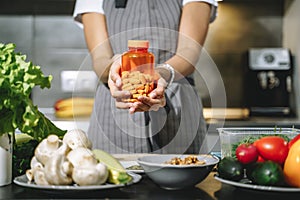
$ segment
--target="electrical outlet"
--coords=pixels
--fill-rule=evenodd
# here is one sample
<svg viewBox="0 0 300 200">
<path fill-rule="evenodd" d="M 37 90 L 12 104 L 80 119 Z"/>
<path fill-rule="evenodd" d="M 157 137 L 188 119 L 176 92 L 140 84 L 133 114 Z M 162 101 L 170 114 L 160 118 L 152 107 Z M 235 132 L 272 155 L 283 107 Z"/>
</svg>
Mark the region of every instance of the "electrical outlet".
<svg viewBox="0 0 300 200">
<path fill-rule="evenodd" d="M 94 92 L 97 86 L 98 82 L 98 78 L 95 73 L 94 71 L 62 71 L 61 74 L 61 88 L 63 92 Z"/>
</svg>

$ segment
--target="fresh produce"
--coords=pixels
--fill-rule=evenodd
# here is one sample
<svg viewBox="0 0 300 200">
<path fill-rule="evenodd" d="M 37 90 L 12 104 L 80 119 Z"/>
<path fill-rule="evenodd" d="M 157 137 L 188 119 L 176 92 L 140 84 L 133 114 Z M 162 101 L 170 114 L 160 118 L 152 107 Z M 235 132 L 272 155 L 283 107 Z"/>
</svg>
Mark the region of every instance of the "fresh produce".
<svg viewBox="0 0 300 200">
<path fill-rule="evenodd" d="M 300 134 L 291 139 L 286 135 L 282 134 L 267 134 L 269 135 L 250 136 L 245 138 L 239 142 L 232 145 L 232 149 L 234 152 L 231 157 L 224 157 L 219 163 L 221 167 L 218 170 L 219 176 L 226 179 L 238 181 L 241 180 L 241 176 L 235 179 L 231 177 L 228 169 L 223 167 L 222 163 L 234 163 L 234 165 L 224 165 L 227 166 L 236 166 L 235 161 L 239 163 L 244 173 L 244 178 L 248 178 L 253 184 L 268 186 L 281 186 L 285 187 L 290 186 L 300 188 L 300 178 L 299 174 L 300 164 Z M 227 169 L 227 174 L 222 171 Z"/>
<path fill-rule="evenodd" d="M 300 146 L 300 140 L 297 140 L 291 147 L 289 151 L 288 155 L 284 164 L 284 175 L 287 183 L 292 186 L 300 188 Z"/>
<path fill-rule="evenodd" d="M 98 161 L 90 148 L 91 144 L 85 133 L 82 130 L 76 129 L 67 132 L 62 140 L 55 135 L 50 135 L 39 143 L 35 150 L 34 155 L 31 160 L 30 165 L 31 168 L 26 171 L 26 175 L 29 181 L 33 181 L 39 185 L 68 185 L 75 183 L 80 186 L 87 185 L 99 185 L 105 183 L 108 177 L 108 171 L 107 166 L 103 163 L 98 162 Z"/>
<path fill-rule="evenodd" d="M 243 143 L 239 145 L 236 150 L 236 156 L 238 161 L 243 164 L 249 164 L 257 161 L 259 154 L 257 148 L 252 144 L 247 143 Z"/>
<path fill-rule="evenodd" d="M 281 137 L 277 136 L 266 136 L 259 139 L 254 142 L 254 145 L 257 149 L 261 157 L 266 160 L 270 160 L 279 163 L 280 165 L 284 164 L 284 162 L 288 154 L 289 149 L 288 146 L 288 142 Z"/>
<path fill-rule="evenodd" d="M 108 182 L 110 183 L 117 184 L 124 184 L 129 182 L 133 179 L 132 178 L 131 176 L 127 174 L 125 169 L 118 160 L 113 157 L 113 156 L 102 150 L 98 149 L 94 149 L 93 152 L 93 153 L 98 161 L 105 164 L 108 168 L 109 172 Z"/>
<path fill-rule="evenodd" d="M 257 161 L 258 162 L 262 162 L 267 161 L 260 155 L 259 154 Z"/>
<path fill-rule="evenodd" d="M 26 134 L 16 134 L 16 142 L 13 147 L 13 177 L 19 176 L 25 174 L 26 170 L 30 168 L 30 161 L 33 155 L 34 155 L 34 151 L 37 145 L 38 145 L 38 141 L 34 139 L 30 136 Z"/>
<path fill-rule="evenodd" d="M 251 167 L 247 168 L 248 172 L 247 171 L 247 176 L 254 184 L 270 186 L 284 186 L 285 184 L 283 171 L 281 167 L 278 163 L 271 161 L 267 161 L 263 162 L 258 162 L 252 165 Z"/>
<path fill-rule="evenodd" d="M 92 98 L 76 97 L 72 97 L 74 98 L 69 98 L 57 100 L 54 105 L 55 113 L 56 117 L 60 118 L 64 118 L 81 117 L 90 116 L 92 112 L 94 101 L 94 99 Z"/>
<path fill-rule="evenodd" d="M 39 66 L 34 65 L 30 62 L 26 62 L 26 56 L 15 52 L 15 44 L 0 44 L 0 89 L 1 93 L 0 98 L 0 135 L 7 133 L 14 133 L 16 129 L 31 136 L 35 139 L 39 141 L 51 134 L 55 134 L 62 137 L 66 131 L 59 129 L 47 118 L 38 110 L 37 106 L 35 106 L 30 98 L 31 91 L 35 86 L 39 86 L 43 89 L 46 88 L 50 88 L 51 84 L 52 76 L 45 77 Z"/>
<path fill-rule="evenodd" d="M 244 175 L 244 171 L 243 167 L 241 163 L 235 159 L 231 157 L 223 157 L 225 158 L 221 159 L 217 166 L 217 170 L 220 177 L 226 179 L 236 181 L 238 181 L 242 179 Z"/>
<path fill-rule="evenodd" d="M 289 144 L 288 145 L 289 149 L 290 149 L 293 144 L 300 139 L 300 134 L 299 134 L 287 143 Z"/>
</svg>

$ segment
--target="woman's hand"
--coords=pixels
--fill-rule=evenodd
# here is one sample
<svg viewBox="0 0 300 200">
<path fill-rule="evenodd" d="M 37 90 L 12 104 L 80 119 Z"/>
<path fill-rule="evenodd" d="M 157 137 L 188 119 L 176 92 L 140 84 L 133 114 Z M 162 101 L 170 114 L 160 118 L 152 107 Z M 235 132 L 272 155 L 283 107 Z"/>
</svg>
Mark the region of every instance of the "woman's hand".
<svg viewBox="0 0 300 200">
<path fill-rule="evenodd" d="M 149 95 L 149 97 L 143 96 L 138 97 L 139 102 L 134 102 L 132 106 L 130 107 L 129 112 L 131 113 L 138 112 L 153 111 L 157 111 L 160 107 L 164 107 L 166 105 L 166 101 L 164 93 L 165 91 L 166 83 L 164 79 L 160 78 L 158 81 L 157 88 L 152 91 Z"/>
<path fill-rule="evenodd" d="M 149 97 L 141 96 L 137 99 L 140 101 L 134 102 L 128 102 L 123 100 L 131 97 L 131 93 L 128 91 L 123 91 L 122 88 L 122 82 L 121 78 L 119 74 L 121 66 L 121 60 L 119 56 L 113 63 L 110 69 L 108 83 L 112 97 L 116 100 L 116 107 L 122 109 L 129 109 L 129 113 L 152 111 L 150 110 L 156 111 L 161 107 L 165 106 L 166 102 L 165 96 L 164 95 L 166 84 L 166 83 L 163 78 L 159 78 L 157 86 L 157 88 L 152 91 L 149 95 Z"/>
<path fill-rule="evenodd" d="M 110 92 L 113 98 L 115 98 L 116 102 L 116 107 L 122 109 L 128 109 L 132 107 L 133 105 L 133 103 L 129 102 L 124 102 L 123 99 L 127 99 L 131 97 L 131 93 L 128 91 L 122 91 L 122 82 L 119 72 L 121 68 L 121 57 L 119 56 L 113 63 L 111 66 L 109 74 L 108 83 L 109 89 L 110 87 Z"/>
</svg>

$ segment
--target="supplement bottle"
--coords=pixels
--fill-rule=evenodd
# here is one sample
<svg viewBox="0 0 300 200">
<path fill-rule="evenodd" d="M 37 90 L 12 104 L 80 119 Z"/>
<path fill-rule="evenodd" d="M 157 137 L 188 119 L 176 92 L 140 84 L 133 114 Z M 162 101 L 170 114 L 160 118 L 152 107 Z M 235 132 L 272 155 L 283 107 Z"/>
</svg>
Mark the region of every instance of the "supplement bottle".
<svg viewBox="0 0 300 200">
<path fill-rule="evenodd" d="M 120 75 L 122 79 L 122 90 L 126 90 L 130 91 L 132 95 L 131 98 L 126 100 L 132 102 L 138 101 L 138 96 L 148 96 L 151 91 L 156 87 L 156 82 L 154 79 L 154 55 L 148 51 L 149 46 L 149 42 L 145 40 L 128 40 L 128 51 L 122 55 L 122 60 L 121 73 Z"/>
</svg>

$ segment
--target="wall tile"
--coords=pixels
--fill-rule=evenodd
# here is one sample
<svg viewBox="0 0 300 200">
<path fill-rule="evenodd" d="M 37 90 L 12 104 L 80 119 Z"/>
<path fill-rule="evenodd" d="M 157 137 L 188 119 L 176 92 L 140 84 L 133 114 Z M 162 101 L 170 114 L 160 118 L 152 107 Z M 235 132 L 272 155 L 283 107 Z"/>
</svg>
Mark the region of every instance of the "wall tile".
<svg viewBox="0 0 300 200">
<path fill-rule="evenodd" d="M 49 105 L 53 105 L 56 100 L 60 98 L 63 98 L 72 96 L 72 93 L 64 92 L 61 89 L 61 72 L 67 70 L 73 70 L 77 71 L 86 70 L 93 70 L 92 67 L 91 60 L 86 50 L 71 49 L 67 50 L 57 49 L 48 49 L 48 51 L 43 51 L 36 53 L 36 63 L 39 63 L 43 72 L 47 75 L 52 75 L 53 77 L 51 89 L 47 90 L 48 89 L 42 90 L 42 91 L 38 89 L 34 91 L 32 97 L 35 103 L 42 107 L 49 107 Z M 85 94 L 80 94 L 78 95 L 90 96 L 94 96 L 90 92 Z"/>
<path fill-rule="evenodd" d="M 86 48 L 83 31 L 78 25 L 77 26 L 71 16 L 36 16 L 34 24 L 35 22 L 34 30 L 35 34 L 34 41 L 35 46 L 38 50 L 42 50 L 46 48 Z"/>
<path fill-rule="evenodd" d="M 33 17 L 31 16 L 12 16 L 0 15 L 0 42 L 3 43 L 12 43 L 16 44 L 16 51 L 23 53 L 21 54 L 26 54 L 28 59 L 33 59 L 32 50 L 33 28 Z"/>
</svg>

